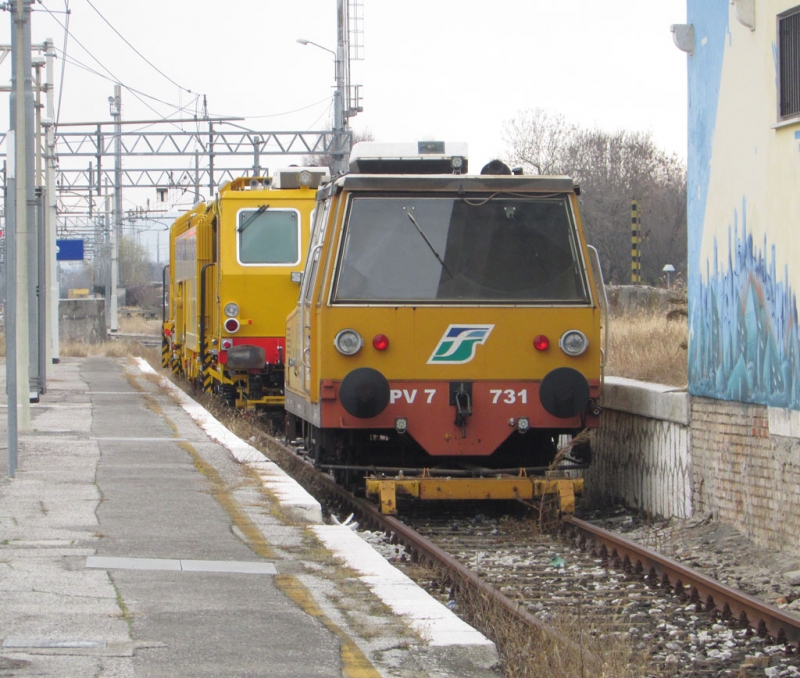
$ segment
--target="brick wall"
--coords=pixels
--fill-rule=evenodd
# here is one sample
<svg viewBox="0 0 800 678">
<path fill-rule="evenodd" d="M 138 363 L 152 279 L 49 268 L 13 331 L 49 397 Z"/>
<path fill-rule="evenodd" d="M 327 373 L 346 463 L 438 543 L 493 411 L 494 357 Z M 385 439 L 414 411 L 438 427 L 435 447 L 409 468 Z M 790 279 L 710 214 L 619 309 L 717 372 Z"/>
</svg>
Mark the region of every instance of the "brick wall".
<svg viewBox="0 0 800 678">
<path fill-rule="evenodd" d="M 769 548 L 800 553 L 800 449 L 800 442 L 780 425 L 781 420 L 792 415 L 786 411 L 759 405 L 692 397 L 691 433 L 693 461 L 692 478 L 692 501 L 695 511 L 700 514 L 711 513 L 717 520 L 731 525 L 756 543 Z"/>
<path fill-rule="evenodd" d="M 586 498 L 603 503 L 618 501 L 662 517 L 686 518 L 710 514 L 718 521 L 730 525 L 760 546 L 800 554 L 800 411 L 689 396 L 684 392 L 666 387 L 617 378 L 608 378 L 604 392 L 601 425 L 594 435 L 594 459 L 592 467 L 585 472 Z"/>
</svg>

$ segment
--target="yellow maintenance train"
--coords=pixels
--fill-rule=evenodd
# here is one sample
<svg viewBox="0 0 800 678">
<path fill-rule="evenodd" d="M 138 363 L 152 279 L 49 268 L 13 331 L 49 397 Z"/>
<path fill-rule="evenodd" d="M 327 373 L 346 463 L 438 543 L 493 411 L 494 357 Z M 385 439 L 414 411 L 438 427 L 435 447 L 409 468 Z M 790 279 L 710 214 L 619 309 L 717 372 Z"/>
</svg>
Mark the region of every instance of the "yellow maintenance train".
<svg viewBox="0 0 800 678">
<path fill-rule="evenodd" d="M 176 220 L 170 230 L 170 264 L 165 270 L 165 309 L 161 363 L 205 390 L 217 392 L 232 405 L 242 408 L 284 407 L 285 317 L 296 304 L 306 254 L 311 220 L 316 203 L 316 188 L 330 177 L 327 168 L 288 168 L 268 177 L 240 178 L 224 186 L 216 199 L 199 205 Z"/>
<path fill-rule="evenodd" d="M 239 179 L 224 187 L 216 200 L 199 205 L 173 223 L 170 234 L 169 297 L 164 323 L 163 364 L 240 408 L 285 412 L 286 437 L 303 443 L 317 465 L 379 497 L 384 511 L 394 513 L 398 494 L 422 498 L 530 499 L 545 495 L 559 496 L 562 510 L 571 511 L 583 481 L 573 473 L 552 470 L 560 444 L 599 424 L 607 312 L 596 252 L 586 245 L 578 207 L 578 190 L 569 177 L 519 176 L 497 161 L 470 175 L 465 144 L 378 144 L 370 142 L 354 145 L 349 173 L 331 180 L 325 169 L 311 168 L 284 169 L 271 178 Z M 588 464 L 591 449 L 584 442 L 571 448 L 566 460 L 574 467 Z"/>
<path fill-rule="evenodd" d="M 288 437 L 303 437 L 317 462 L 345 480 L 367 476 L 367 493 L 380 495 L 384 511 L 395 511 L 396 493 L 425 498 L 526 498 L 554 492 L 568 511 L 583 482 L 566 477 L 556 486 L 546 476 L 561 439 L 598 425 L 604 348 L 602 288 L 595 252 L 585 244 L 574 181 L 566 177 L 518 176 L 496 161 L 483 169 L 493 173 L 468 175 L 465 146 L 423 141 L 409 146 L 365 143 L 353 147 L 350 172 L 320 188 L 308 256 L 297 306 L 288 319 L 286 334 L 286 405 Z M 584 444 L 570 451 L 574 461 L 586 462 L 590 452 Z"/>
</svg>

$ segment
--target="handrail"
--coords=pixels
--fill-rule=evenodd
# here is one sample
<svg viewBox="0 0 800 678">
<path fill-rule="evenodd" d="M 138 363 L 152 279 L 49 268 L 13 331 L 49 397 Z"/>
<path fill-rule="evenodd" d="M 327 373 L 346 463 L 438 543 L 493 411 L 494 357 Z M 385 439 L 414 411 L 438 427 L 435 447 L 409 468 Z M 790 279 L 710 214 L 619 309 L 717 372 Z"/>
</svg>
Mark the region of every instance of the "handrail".
<svg viewBox="0 0 800 678">
<path fill-rule="evenodd" d="M 200 318 L 199 345 L 201 361 L 200 370 L 204 381 L 205 375 L 205 367 L 206 349 L 205 345 L 206 325 L 206 272 L 209 267 L 215 266 L 215 262 L 210 262 L 203 265 L 200 275 L 200 305 L 199 314 Z"/>
<path fill-rule="evenodd" d="M 311 303 L 306 304 L 306 297 L 312 276 L 304 274 L 300 292 L 300 341 L 301 345 L 300 358 L 302 373 L 302 377 L 301 381 L 303 390 L 308 394 L 310 392 L 310 388 L 306 382 L 306 370 L 310 370 L 310 364 L 305 357 L 310 353 L 310 345 L 307 346 L 306 331 L 306 305 L 311 306 Z M 322 249 L 323 245 L 320 243 L 313 247 L 310 252 L 306 262 L 306 270 L 309 272 L 314 269 L 309 264 L 314 263 L 314 258 Z"/>
<path fill-rule="evenodd" d="M 163 267 L 162 274 L 162 332 L 163 330 L 163 326 L 166 321 L 166 305 L 167 283 L 167 272 L 169 269 L 169 263 Z"/>
<path fill-rule="evenodd" d="M 601 309 L 603 313 L 603 337 L 601 351 L 601 390 L 604 383 L 604 378 L 608 347 L 609 309 L 608 299 L 603 277 L 598 250 L 593 245 L 586 245 L 593 255 L 593 262 L 595 270 L 595 279 L 599 280 L 600 296 L 602 298 Z"/>
</svg>

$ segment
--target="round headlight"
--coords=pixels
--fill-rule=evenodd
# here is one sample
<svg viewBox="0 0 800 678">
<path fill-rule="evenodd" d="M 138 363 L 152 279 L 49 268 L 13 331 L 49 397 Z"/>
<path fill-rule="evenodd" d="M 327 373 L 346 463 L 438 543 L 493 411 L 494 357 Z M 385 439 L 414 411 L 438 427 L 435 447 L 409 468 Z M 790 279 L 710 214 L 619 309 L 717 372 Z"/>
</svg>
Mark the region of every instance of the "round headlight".
<svg viewBox="0 0 800 678">
<path fill-rule="evenodd" d="M 233 302 L 229 302 L 224 307 L 224 311 L 225 315 L 229 317 L 233 317 L 238 315 L 240 311 L 238 304 Z"/>
<path fill-rule="evenodd" d="M 298 185 L 307 187 L 311 185 L 313 177 L 311 173 L 307 170 L 301 170 L 297 176 Z"/>
<path fill-rule="evenodd" d="M 336 348 L 341 354 L 349 356 L 357 353 L 363 347 L 363 340 L 359 333 L 351 329 L 343 329 L 335 335 L 334 344 Z"/>
<path fill-rule="evenodd" d="M 574 356 L 578 356 L 584 353 L 588 347 L 589 342 L 586 336 L 580 330 L 569 330 L 562 335 L 558 345 L 567 355 Z"/>
</svg>

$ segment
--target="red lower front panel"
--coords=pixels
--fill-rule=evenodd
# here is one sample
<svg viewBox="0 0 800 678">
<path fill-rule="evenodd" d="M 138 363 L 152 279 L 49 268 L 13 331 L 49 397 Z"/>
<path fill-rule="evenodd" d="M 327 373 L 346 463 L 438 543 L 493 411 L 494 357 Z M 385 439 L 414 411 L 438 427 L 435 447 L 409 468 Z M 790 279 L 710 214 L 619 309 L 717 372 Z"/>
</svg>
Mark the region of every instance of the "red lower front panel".
<svg viewBox="0 0 800 678">
<path fill-rule="evenodd" d="M 285 363 L 285 337 L 229 337 L 234 345 L 249 345 L 261 347 L 265 350 L 265 362 L 273 365 Z M 223 365 L 227 363 L 227 352 L 224 350 L 220 350 L 218 356 L 219 363 Z M 226 337 L 223 342 L 229 340 Z"/>
<path fill-rule="evenodd" d="M 391 382 L 389 404 L 381 414 L 370 418 L 360 418 L 347 413 L 339 399 L 340 382 L 322 381 L 321 398 L 321 424 L 323 428 L 364 429 L 395 429 L 397 418 L 405 418 L 408 423 L 407 433 L 431 455 L 487 456 L 493 452 L 516 430 L 519 418 L 528 418 L 531 429 L 577 429 L 584 426 L 597 427 L 599 419 L 587 413 L 568 418 L 555 417 L 545 410 L 539 399 L 539 382 L 473 382 L 470 403 L 471 415 L 466 417 L 464 426 L 456 426 L 457 407 L 451 403 L 451 382 Z M 599 386 L 596 380 L 590 382 L 590 398 L 599 398 Z"/>
</svg>

